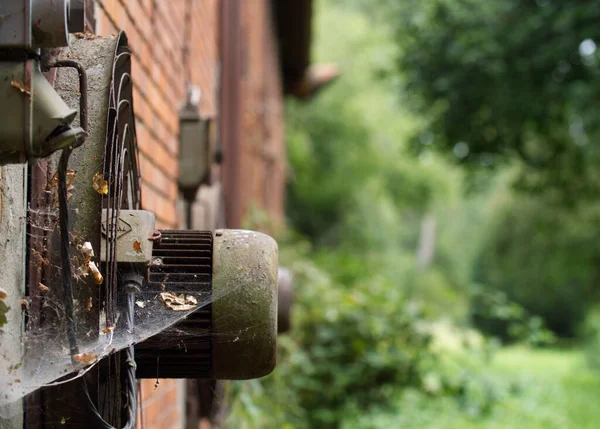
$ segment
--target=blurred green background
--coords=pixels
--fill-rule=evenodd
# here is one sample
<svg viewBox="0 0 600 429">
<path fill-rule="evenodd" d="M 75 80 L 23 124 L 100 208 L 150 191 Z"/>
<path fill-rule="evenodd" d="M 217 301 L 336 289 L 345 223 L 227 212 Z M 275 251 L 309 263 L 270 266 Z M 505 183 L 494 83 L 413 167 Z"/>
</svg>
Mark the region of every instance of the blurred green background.
<svg viewBox="0 0 600 429">
<path fill-rule="evenodd" d="M 600 277 L 600 113 L 600 68 L 596 42 L 600 40 L 600 3 L 587 0 L 573 2 L 546 0 L 317 0 L 314 61 L 338 63 L 343 75 L 309 102 L 288 101 L 286 110 L 289 175 L 287 207 L 288 229 L 280 235 L 280 262 L 296 274 L 292 332 L 279 338 L 279 368 L 265 379 L 228 385 L 232 408 L 226 423 L 230 428 L 600 428 L 600 318 L 598 284 Z M 256 212 L 246 221 L 250 224 L 265 220 Z"/>
</svg>

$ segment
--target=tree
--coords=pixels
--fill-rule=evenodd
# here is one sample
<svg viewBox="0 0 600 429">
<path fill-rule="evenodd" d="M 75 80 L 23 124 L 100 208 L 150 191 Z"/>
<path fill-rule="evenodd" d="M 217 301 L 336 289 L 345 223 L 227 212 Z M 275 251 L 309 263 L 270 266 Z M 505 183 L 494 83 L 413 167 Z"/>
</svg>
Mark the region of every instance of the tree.
<svg viewBox="0 0 600 429">
<path fill-rule="evenodd" d="M 600 72 L 595 41 L 600 40 L 600 3 L 592 1 L 510 0 L 487 1 L 477 0 L 381 0 L 375 3 L 379 12 L 385 10 L 385 20 L 393 26 L 396 41 L 401 49 L 393 70 L 401 76 L 403 100 L 425 120 L 415 139 L 415 146 L 422 150 L 430 146 L 453 152 L 460 161 L 468 165 L 490 166 L 516 154 L 525 167 L 518 183 L 521 187 L 536 191 L 561 190 L 561 196 L 573 199 L 598 194 L 598 176 L 600 117 L 593 108 L 599 104 Z"/>
</svg>

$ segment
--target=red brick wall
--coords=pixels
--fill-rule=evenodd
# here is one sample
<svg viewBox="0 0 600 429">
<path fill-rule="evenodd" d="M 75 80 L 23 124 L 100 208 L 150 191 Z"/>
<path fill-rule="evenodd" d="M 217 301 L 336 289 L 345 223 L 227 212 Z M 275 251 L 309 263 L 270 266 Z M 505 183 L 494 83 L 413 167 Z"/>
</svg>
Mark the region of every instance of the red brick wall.
<svg viewBox="0 0 600 429">
<path fill-rule="evenodd" d="M 282 222 L 284 213 L 283 203 L 285 158 L 283 129 L 283 114 L 282 93 L 277 56 L 277 47 L 274 39 L 269 4 L 269 0 L 255 0 L 251 2 L 243 2 L 241 11 L 243 51 L 244 55 L 242 67 L 243 76 L 242 83 L 242 129 L 248 131 L 241 134 L 240 144 L 242 152 L 241 168 L 246 176 L 242 181 L 242 200 L 241 212 L 246 214 L 252 204 L 271 215 L 275 222 Z"/>
<path fill-rule="evenodd" d="M 96 0 L 96 33 L 102 35 L 114 34 L 121 30 L 126 31 L 133 56 L 134 104 L 142 180 L 142 199 L 144 208 L 155 213 L 158 228 L 177 228 L 183 221 L 176 207 L 179 198 L 177 186 L 178 164 L 178 111 L 185 97 L 186 70 L 183 59 L 186 43 L 189 50 L 191 83 L 202 90 L 200 110 L 207 115 L 219 114 L 219 13 L 220 1 L 240 1 L 242 42 L 238 52 L 242 56 L 241 103 L 240 139 L 233 144 L 240 153 L 239 178 L 240 193 L 230 204 L 237 205 L 243 218 L 253 205 L 269 213 L 276 222 L 283 222 L 284 165 L 282 94 L 268 0 Z M 182 427 L 185 419 L 184 400 L 184 381 L 162 380 L 155 389 L 155 380 L 142 380 L 139 423 L 146 429 Z M 191 36 L 186 38 L 186 6 L 191 8 Z M 221 105 L 220 112 L 227 111 L 228 105 Z"/>
<path fill-rule="evenodd" d="M 144 208 L 155 212 L 159 228 L 176 227 L 180 223 L 176 209 L 177 200 L 178 110 L 185 97 L 185 72 L 182 60 L 185 41 L 185 23 L 186 1 L 118 0 L 96 0 L 96 33 L 102 35 L 113 34 L 122 29 L 126 32 L 133 55 L 132 71 L 134 82 L 134 105 L 136 116 L 141 171 L 143 184 L 142 193 Z M 214 0 L 190 1 L 191 8 L 191 37 L 190 50 L 192 83 L 202 89 L 201 110 L 208 115 L 216 111 L 218 58 L 217 45 L 218 0 Z"/>
<path fill-rule="evenodd" d="M 222 35 L 223 67 L 222 81 L 224 93 L 220 101 L 235 103 L 237 108 L 230 110 L 221 106 L 221 134 L 225 159 L 224 172 L 224 182 L 226 194 L 227 218 L 230 226 L 240 227 L 253 206 L 269 214 L 276 225 L 283 222 L 284 171 L 283 112 L 277 48 L 271 21 L 270 0 L 241 1 L 223 0 L 224 18 Z"/>
</svg>

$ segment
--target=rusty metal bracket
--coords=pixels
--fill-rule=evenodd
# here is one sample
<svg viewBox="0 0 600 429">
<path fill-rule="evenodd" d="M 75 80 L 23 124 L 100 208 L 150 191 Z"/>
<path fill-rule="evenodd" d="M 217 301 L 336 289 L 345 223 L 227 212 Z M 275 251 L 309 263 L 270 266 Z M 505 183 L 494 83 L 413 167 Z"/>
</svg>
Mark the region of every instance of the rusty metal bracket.
<svg viewBox="0 0 600 429">
<path fill-rule="evenodd" d="M 80 119 L 80 124 L 87 137 L 88 127 L 88 83 L 86 69 L 79 63 L 72 60 L 60 60 L 49 64 L 47 68 L 73 68 L 78 71 L 79 81 L 80 103 L 79 107 Z M 77 146 L 81 145 L 85 139 L 85 136 L 84 138 Z"/>
</svg>

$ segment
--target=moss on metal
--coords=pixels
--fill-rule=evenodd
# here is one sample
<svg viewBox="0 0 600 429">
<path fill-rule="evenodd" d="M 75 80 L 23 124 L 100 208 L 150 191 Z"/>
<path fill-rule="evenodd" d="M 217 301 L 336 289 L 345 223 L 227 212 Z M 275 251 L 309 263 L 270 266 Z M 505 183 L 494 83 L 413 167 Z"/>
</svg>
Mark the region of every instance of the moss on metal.
<svg viewBox="0 0 600 429">
<path fill-rule="evenodd" d="M 217 379 L 242 379 L 257 378 L 268 374 L 274 369 L 276 362 L 277 312 L 277 284 L 278 252 L 277 243 L 269 236 L 256 232 L 241 230 L 220 230 L 215 233 L 213 252 L 213 292 L 212 315 L 213 333 L 212 337 L 213 355 L 213 376 Z"/>
</svg>

